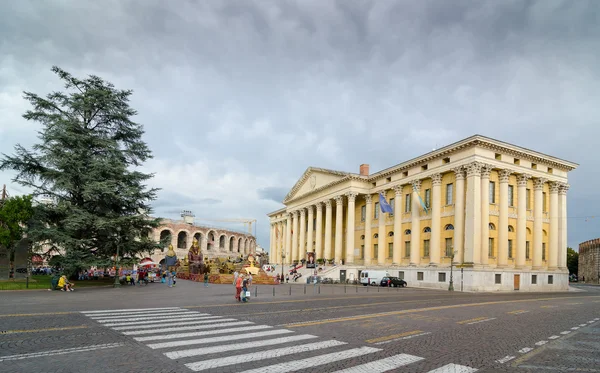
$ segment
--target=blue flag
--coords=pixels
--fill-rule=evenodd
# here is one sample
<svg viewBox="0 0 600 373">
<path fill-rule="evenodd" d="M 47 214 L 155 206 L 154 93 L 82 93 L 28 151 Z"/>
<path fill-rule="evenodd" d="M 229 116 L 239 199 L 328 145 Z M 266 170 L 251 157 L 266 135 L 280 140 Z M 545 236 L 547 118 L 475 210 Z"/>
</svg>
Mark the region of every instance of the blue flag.
<svg viewBox="0 0 600 373">
<path fill-rule="evenodd" d="M 419 201 L 422 207 L 426 214 L 427 212 L 428 214 L 428 209 L 426 205 L 423 200 L 419 194 L 417 194 L 417 195 L 419 199 Z"/>
<path fill-rule="evenodd" d="M 382 192 L 381 192 L 379 196 L 381 211 L 384 213 L 393 213 L 393 210 L 391 206 L 386 200 Z"/>
</svg>

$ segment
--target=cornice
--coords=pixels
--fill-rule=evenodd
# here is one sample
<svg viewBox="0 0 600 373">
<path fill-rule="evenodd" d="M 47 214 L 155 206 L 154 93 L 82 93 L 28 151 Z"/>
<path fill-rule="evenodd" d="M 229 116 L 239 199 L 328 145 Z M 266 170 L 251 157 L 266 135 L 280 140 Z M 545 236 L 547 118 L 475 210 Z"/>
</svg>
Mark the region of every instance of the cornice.
<svg viewBox="0 0 600 373">
<path fill-rule="evenodd" d="M 309 167 L 303 174 L 299 180 L 295 184 L 285 197 L 283 201 L 284 204 L 293 201 L 292 196 L 298 191 L 305 181 L 307 181 L 310 175 L 314 172 L 319 172 L 337 176 L 341 176 L 344 178 L 351 175 L 350 173 L 346 172 L 339 171 L 321 168 L 313 167 Z M 316 191 L 323 187 L 312 190 L 311 193 Z M 325 185 L 331 187 L 332 183 Z"/>
</svg>

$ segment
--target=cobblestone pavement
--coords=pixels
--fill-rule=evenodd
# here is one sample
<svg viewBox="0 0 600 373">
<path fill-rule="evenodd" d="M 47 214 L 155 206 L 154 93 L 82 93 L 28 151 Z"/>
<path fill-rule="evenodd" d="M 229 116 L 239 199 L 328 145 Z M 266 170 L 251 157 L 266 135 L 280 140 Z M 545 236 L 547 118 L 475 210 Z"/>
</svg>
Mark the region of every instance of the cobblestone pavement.
<svg viewBox="0 0 600 373">
<path fill-rule="evenodd" d="M 175 288 L 169 288 L 161 284 L 123 288 L 79 289 L 75 292 L 21 291 L 0 293 L 0 372 L 103 372 L 113 370 L 132 372 L 312 372 L 487 372 L 537 372 L 576 370 L 600 373 L 600 360 L 596 353 L 600 344 L 600 287 L 576 286 L 573 291 L 562 293 L 478 294 L 417 289 L 389 289 L 372 287 L 293 285 L 255 287 L 249 303 L 234 302 L 232 285 L 212 285 L 206 288 L 199 284 L 180 280 Z"/>
</svg>

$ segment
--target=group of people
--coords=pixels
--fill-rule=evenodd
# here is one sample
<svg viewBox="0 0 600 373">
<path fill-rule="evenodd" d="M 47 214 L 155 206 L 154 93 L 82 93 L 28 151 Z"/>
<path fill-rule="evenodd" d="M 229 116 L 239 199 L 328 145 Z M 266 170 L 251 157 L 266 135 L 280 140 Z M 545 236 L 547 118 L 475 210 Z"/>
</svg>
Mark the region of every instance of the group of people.
<svg viewBox="0 0 600 373">
<path fill-rule="evenodd" d="M 252 283 L 252 277 L 251 273 L 246 276 L 235 271 L 234 276 L 233 286 L 234 284 L 236 291 L 235 295 L 235 299 L 239 302 L 247 302 L 250 295 L 249 287 Z"/>
</svg>

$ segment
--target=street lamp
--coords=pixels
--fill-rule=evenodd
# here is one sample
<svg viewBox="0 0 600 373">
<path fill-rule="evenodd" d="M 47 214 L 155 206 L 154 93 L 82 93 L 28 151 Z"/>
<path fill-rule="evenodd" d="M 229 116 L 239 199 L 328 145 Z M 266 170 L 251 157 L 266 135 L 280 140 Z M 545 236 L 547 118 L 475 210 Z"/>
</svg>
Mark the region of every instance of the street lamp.
<svg viewBox="0 0 600 373">
<path fill-rule="evenodd" d="M 115 280 L 113 286 L 114 288 L 118 288 L 122 285 L 120 284 L 119 269 L 119 256 L 120 238 L 120 234 L 121 228 L 117 226 L 117 233 L 116 248 L 117 248 L 116 252 L 115 263 Z"/>
<path fill-rule="evenodd" d="M 286 257 L 284 253 L 282 252 L 281 256 L 282 260 L 281 267 L 281 277 L 280 284 L 284 283 L 284 261 L 285 257 Z"/>
<path fill-rule="evenodd" d="M 458 252 L 453 250 L 452 252 L 451 259 L 451 265 L 450 269 L 451 269 L 449 286 L 448 291 L 454 291 L 453 278 L 453 266 L 455 254 Z"/>
</svg>

